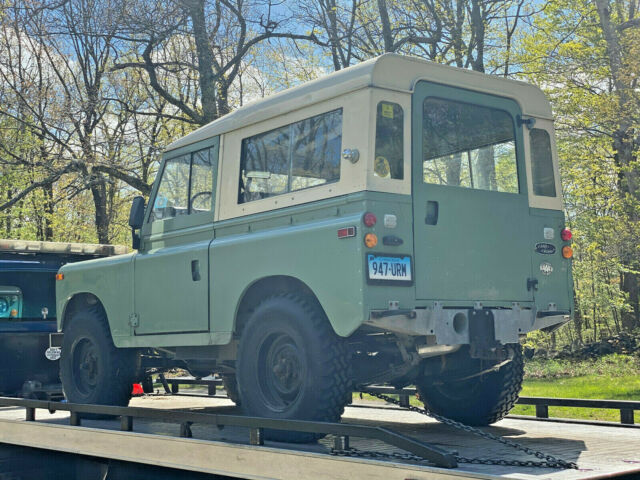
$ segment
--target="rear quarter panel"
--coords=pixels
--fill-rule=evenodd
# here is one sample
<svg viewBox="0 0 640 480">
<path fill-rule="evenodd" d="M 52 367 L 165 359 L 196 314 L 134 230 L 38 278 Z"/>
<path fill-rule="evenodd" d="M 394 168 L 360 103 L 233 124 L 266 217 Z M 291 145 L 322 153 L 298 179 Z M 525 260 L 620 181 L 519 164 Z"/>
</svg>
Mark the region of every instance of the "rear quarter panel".
<svg viewBox="0 0 640 480">
<path fill-rule="evenodd" d="M 363 265 L 360 259 L 363 246 L 361 232 L 354 238 L 337 239 L 337 229 L 356 224 L 358 231 L 364 202 L 349 202 L 344 197 L 319 204 L 295 207 L 250 217 L 220 222 L 215 229 L 215 238 L 210 247 L 212 330 L 216 332 L 230 332 L 234 330 L 236 314 L 243 295 L 250 286 L 257 281 L 272 276 L 290 276 L 303 282 L 314 292 L 338 335 L 349 335 L 362 321 L 364 313 L 362 280 L 363 276 Z"/>
<path fill-rule="evenodd" d="M 538 280 L 538 287 L 534 294 L 537 311 L 544 311 L 549 310 L 549 304 L 555 304 L 558 310 L 573 311 L 573 284 L 571 266 L 571 261 L 563 258 L 561 252 L 562 247 L 570 244 L 561 240 L 560 233 L 565 226 L 564 213 L 558 210 L 536 209 L 532 208 L 530 212 L 530 242 L 533 277 Z M 540 243 L 548 243 L 553 245 L 556 250 L 554 254 L 545 254 L 537 252 L 536 245 Z M 552 264 L 553 270 L 549 275 L 542 274 L 540 266 L 544 261 Z M 554 239 L 544 239 L 544 228 L 551 228 L 554 232 Z"/>
</svg>

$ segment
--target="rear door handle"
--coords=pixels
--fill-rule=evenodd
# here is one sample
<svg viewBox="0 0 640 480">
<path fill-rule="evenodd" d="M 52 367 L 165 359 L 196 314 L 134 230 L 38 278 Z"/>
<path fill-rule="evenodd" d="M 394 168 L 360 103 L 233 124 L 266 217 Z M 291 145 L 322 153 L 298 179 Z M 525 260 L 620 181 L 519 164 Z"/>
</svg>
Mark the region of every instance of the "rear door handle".
<svg viewBox="0 0 640 480">
<path fill-rule="evenodd" d="M 437 201 L 427 201 L 426 210 L 426 214 L 425 223 L 428 225 L 436 225 L 438 221 L 439 211 L 439 205 Z"/>
</svg>

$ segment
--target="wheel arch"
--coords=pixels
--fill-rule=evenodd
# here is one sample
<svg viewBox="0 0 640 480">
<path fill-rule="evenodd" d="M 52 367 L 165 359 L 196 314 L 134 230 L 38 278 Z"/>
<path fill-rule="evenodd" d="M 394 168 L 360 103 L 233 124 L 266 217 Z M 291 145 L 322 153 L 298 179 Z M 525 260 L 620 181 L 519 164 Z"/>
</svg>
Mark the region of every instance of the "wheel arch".
<svg viewBox="0 0 640 480">
<path fill-rule="evenodd" d="M 59 330 L 64 331 L 74 313 L 85 307 L 96 306 L 101 309 L 106 317 L 106 311 L 102 302 L 96 295 L 88 292 L 81 292 L 73 295 L 66 303 L 63 310 L 59 324 Z"/>
<path fill-rule="evenodd" d="M 241 333 L 253 310 L 265 299 L 275 295 L 290 293 L 294 293 L 308 301 L 314 303 L 323 313 L 328 318 L 326 312 L 315 294 L 307 284 L 295 277 L 283 275 L 275 275 L 261 278 L 255 281 L 246 288 L 239 301 L 236 313 L 233 332 L 237 337 Z M 329 324 L 333 326 L 329 319 Z"/>
</svg>

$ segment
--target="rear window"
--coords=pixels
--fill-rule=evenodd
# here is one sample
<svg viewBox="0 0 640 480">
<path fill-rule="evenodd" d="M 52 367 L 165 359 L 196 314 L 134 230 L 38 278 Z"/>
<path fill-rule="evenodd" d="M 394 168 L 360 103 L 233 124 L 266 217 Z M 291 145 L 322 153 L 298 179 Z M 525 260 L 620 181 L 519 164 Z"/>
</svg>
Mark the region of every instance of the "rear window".
<svg viewBox="0 0 640 480">
<path fill-rule="evenodd" d="M 403 133 L 404 115 L 402 107 L 396 103 L 388 102 L 378 102 L 376 121 L 376 136 L 374 166 L 374 176 L 382 178 L 399 179 L 403 179 L 403 174 L 404 160 L 403 156 L 404 150 Z"/>
<path fill-rule="evenodd" d="M 552 154 L 550 135 L 546 130 L 533 128 L 530 132 L 531 154 L 532 177 L 533 189 L 534 194 L 539 196 L 556 197 L 556 192 Z"/>
<path fill-rule="evenodd" d="M 342 135 L 342 110 L 339 109 L 257 135 L 242 140 L 242 147 L 238 203 L 244 203 L 338 181 L 340 177 L 340 155 Z"/>
<path fill-rule="evenodd" d="M 423 181 L 428 183 L 502 192 L 519 193 L 514 125 L 512 117 L 505 111 L 488 107 L 435 98 L 426 98 L 423 105 Z"/>
</svg>

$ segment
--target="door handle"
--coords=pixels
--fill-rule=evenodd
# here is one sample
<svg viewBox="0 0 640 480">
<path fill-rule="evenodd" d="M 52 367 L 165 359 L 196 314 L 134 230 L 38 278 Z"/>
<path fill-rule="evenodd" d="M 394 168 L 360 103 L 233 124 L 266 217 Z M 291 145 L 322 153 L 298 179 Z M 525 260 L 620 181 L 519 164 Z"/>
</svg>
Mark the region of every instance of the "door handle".
<svg viewBox="0 0 640 480">
<path fill-rule="evenodd" d="M 439 209 L 439 205 L 437 201 L 427 201 L 426 210 L 426 214 L 425 223 L 428 225 L 436 225 L 438 221 Z"/>
<path fill-rule="evenodd" d="M 192 260 L 191 262 L 191 266 L 192 280 L 195 281 L 199 281 L 201 278 L 199 270 L 199 260 Z"/>
</svg>

